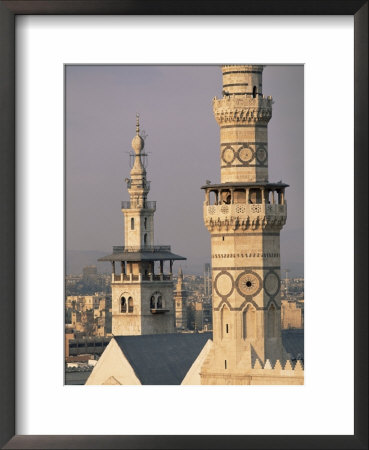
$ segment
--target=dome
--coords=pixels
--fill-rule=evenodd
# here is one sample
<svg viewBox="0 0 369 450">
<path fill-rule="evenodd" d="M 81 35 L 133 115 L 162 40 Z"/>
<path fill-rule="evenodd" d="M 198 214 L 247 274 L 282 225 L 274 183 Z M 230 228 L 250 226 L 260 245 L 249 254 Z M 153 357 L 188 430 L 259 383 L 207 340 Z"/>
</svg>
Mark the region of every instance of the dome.
<svg viewBox="0 0 369 450">
<path fill-rule="evenodd" d="M 144 141 L 142 137 L 138 134 L 133 138 L 132 143 L 132 147 L 136 154 L 139 154 L 144 147 Z"/>
</svg>

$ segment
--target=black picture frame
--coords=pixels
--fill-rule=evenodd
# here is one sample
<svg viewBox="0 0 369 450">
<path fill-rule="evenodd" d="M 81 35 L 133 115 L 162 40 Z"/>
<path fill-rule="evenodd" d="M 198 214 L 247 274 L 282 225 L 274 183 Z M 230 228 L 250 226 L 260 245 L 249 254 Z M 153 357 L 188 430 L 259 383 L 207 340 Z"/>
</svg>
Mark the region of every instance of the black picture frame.
<svg viewBox="0 0 369 450">
<path fill-rule="evenodd" d="M 94 449 L 98 448 L 123 449 L 239 449 L 244 448 L 267 449 L 306 449 L 310 448 L 331 449 L 368 449 L 368 221 L 368 0 L 231 0 L 227 2 L 216 0 L 200 2 L 196 0 L 179 1 L 163 0 L 54 0 L 33 1 L 10 0 L 0 2 L 0 232 L 0 283 L 2 296 L 0 304 L 0 445 L 7 449 L 73 449 Z M 355 329 L 354 400 L 354 435 L 344 436 L 241 436 L 84 436 L 15 436 L 15 293 L 16 289 L 15 268 L 15 138 L 15 17 L 21 14 L 97 14 L 129 15 L 133 14 L 164 15 L 172 14 L 205 15 L 354 15 L 354 43 L 355 79 L 354 100 L 355 128 L 354 133 L 355 195 L 354 284 Z"/>
</svg>

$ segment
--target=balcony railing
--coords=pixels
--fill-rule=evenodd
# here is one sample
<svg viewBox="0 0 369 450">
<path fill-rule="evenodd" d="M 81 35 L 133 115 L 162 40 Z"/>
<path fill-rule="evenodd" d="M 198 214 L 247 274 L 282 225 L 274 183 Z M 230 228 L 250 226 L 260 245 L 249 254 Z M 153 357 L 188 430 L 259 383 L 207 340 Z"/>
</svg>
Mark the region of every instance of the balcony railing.
<svg viewBox="0 0 369 450">
<path fill-rule="evenodd" d="M 114 283 L 131 282 L 140 282 L 165 281 L 169 281 L 173 280 L 173 275 L 171 274 L 150 274 L 146 275 L 140 274 L 113 274 L 112 277 L 112 282 Z"/>
<path fill-rule="evenodd" d="M 148 246 L 114 246 L 113 249 L 113 253 L 134 252 L 139 252 L 143 251 L 148 252 L 170 252 L 172 248 L 168 245 L 158 245 L 152 246 L 146 245 Z"/>
<path fill-rule="evenodd" d="M 244 216 L 277 215 L 282 216 L 286 215 L 287 211 L 287 205 L 273 204 L 256 204 L 236 203 L 234 204 L 208 205 L 206 203 L 204 206 L 204 215 L 209 217 L 216 216 L 224 217 L 229 216 Z"/>
<path fill-rule="evenodd" d="M 137 202 L 126 201 L 122 201 L 121 204 L 121 209 L 137 209 L 141 208 L 150 209 L 156 209 L 156 201 L 144 201 L 143 204 L 141 204 Z"/>
</svg>

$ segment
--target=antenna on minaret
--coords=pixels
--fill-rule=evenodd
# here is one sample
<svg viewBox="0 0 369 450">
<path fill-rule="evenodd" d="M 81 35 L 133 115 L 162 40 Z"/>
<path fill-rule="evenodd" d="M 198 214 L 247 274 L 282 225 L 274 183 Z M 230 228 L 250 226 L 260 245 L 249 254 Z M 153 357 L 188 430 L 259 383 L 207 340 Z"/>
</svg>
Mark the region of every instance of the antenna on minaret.
<svg viewBox="0 0 369 450">
<path fill-rule="evenodd" d="M 139 135 L 139 113 L 136 113 L 136 134 Z"/>
</svg>

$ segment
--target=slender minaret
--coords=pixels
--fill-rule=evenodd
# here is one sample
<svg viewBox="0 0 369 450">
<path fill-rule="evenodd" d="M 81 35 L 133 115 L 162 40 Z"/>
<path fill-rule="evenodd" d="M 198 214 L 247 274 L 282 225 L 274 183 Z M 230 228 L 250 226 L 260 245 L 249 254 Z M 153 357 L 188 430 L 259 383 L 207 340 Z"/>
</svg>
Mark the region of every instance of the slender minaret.
<svg viewBox="0 0 369 450">
<path fill-rule="evenodd" d="M 183 272 L 181 266 L 178 272 L 178 278 L 175 292 L 174 297 L 176 316 L 176 328 L 180 330 L 187 328 L 187 317 L 186 292 L 184 288 L 183 281 Z"/>
<path fill-rule="evenodd" d="M 262 79 L 263 65 L 227 65 L 222 67 L 223 79 L 223 95 L 221 99 L 214 98 L 213 103 L 214 116 L 220 128 L 220 154 L 221 184 L 205 184 L 204 222 L 211 235 L 213 302 L 213 350 L 202 370 L 202 381 L 205 385 L 214 374 L 238 377 L 254 366 L 256 359 L 263 365 L 268 358 L 273 363 L 284 358 L 281 336 L 280 303 L 280 231 L 286 222 L 287 208 L 284 194 L 287 185 L 280 182 L 271 184 L 268 180 L 268 123 L 272 116 L 272 98 L 262 95 Z"/>
<path fill-rule="evenodd" d="M 171 246 L 163 245 L 154 246 L 154 215 L 156 208 L 156 202 L 146 200 L 150 189 L 150 183 L 146 178 L 146 171 L 143 161 L 146 156 L 143 152 L 144 146 L 144 139 L 140 136 L 139 117 L 137 114 L 136 134 L 132 141 L 132 147 L 134 151 L 134 162 L 130 174 L 130 179 L 126 179 L 130 200 L 122 202 L 122 210 L 124 217 L 124 230 L 125 246 L 113 247 L 113 254 L 99 259 L 99 261 L 112 261 L 112 335 L 133 335 L 167 333 L 173 333 L 175 329 L 175 310 L 173 298 L 173 282 L 172 269 L 174 260 L 183 260 L 187 258 L 171 253 Z M 169 262 L 169 273 L 165 274 L 164 269 L 165 262 Z M 120 262 L 120 273 L 117 274 L 115 264 Z M 156 274 L 156 265 L 159 270 Z"/>
</svg>

